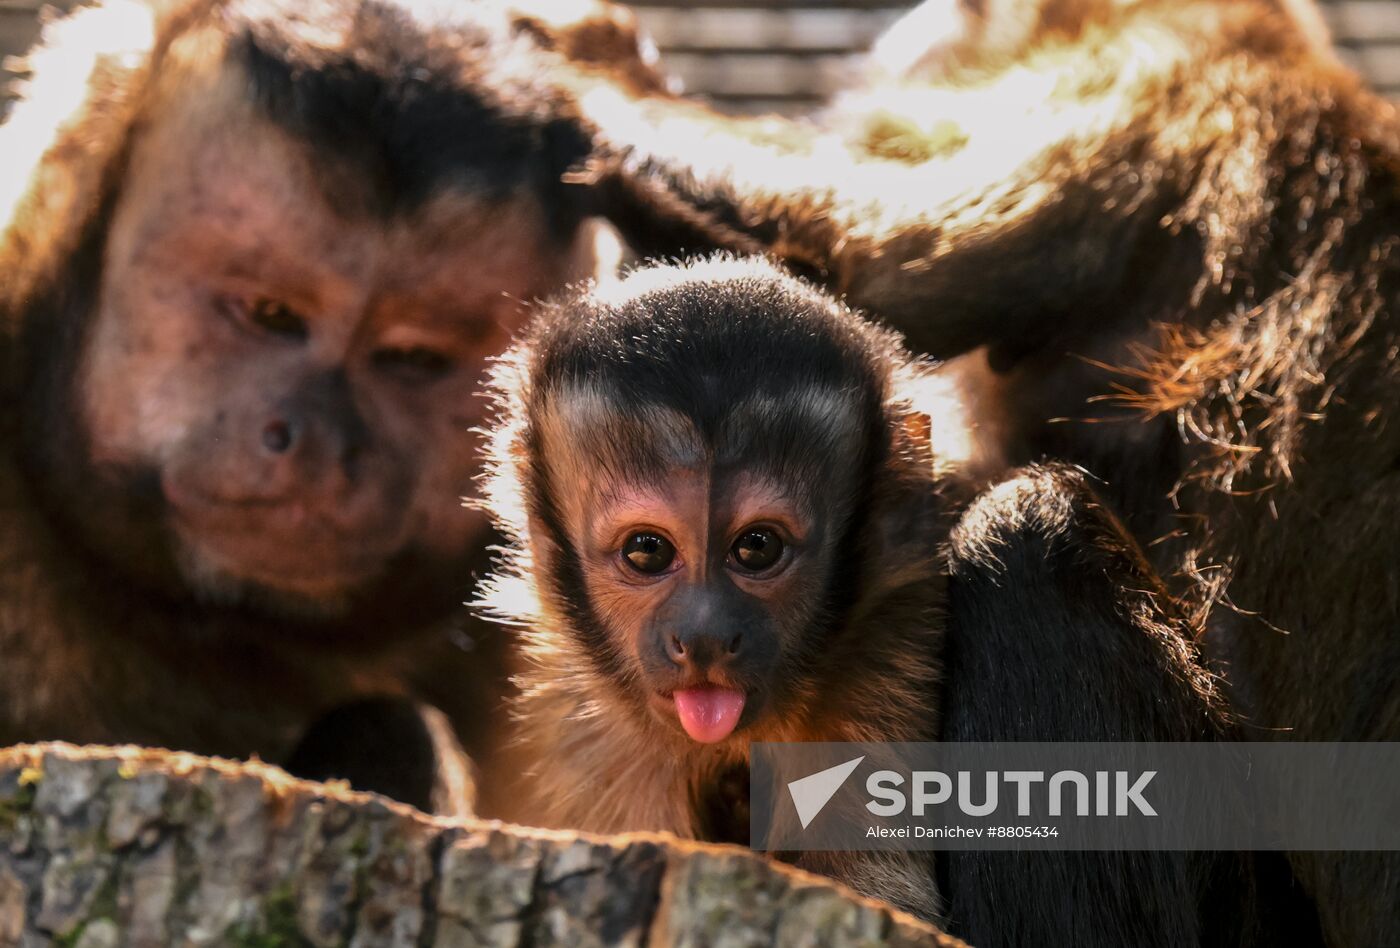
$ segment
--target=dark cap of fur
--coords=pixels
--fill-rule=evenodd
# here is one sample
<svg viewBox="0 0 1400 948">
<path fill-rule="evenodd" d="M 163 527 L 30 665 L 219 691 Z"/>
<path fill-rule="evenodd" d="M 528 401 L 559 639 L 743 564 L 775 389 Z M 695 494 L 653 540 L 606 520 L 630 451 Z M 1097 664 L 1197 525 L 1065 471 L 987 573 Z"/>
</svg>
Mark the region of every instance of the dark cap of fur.
<svg viewBox="0 0 1400 948">
<path fill-rule="evenodd" d="M 514 32 L 502 10 L 485 4 L 463 3 L 429 20 L 390 0 L 333 0 L 312 3 L 232 4 L 223 11 L 231 37 L 227 56 L 248 74 L 253 101 L 275 122 L 311 144 L 318 154 L 344 162 L 373 185 L 368 200 L 380 214 L 411 210 L 444 188 L 457 186 L 496 200 L 524 192 L 539 196 L 559 231 L 569 233 L 578 219 L 560 176 L 588 153 L 589 141 L 579 125 L 563 116 L 544 79 L 551 58 Z"/>
<path fill-rule="evenodd" d="M 492 437 L 494 465 L 484 485 L 490 509 L 508 534 L 521 539 L 529 532 L 524 513 L 547 533 L 558 556 L 549 576 L 573 633 L 603 676 L 621 675 L 619 662 L 588 603 L 579 557 L 558 509 L 547 461 L 556 446 L 543 443 L 542 421 L 583 393 L 603 397 L 620 427 L 570 431 L 569 438 L 604 462 L 623 461 L 630 475 L 665 476 L 669 462 L 663 452 L 654 454 L 648 427 L 654 409 L 670 410 L 689 420 L 716 464 L 732 459 L 749 469 L 775 474 L 781 482 L 812 498 L 838 495 L 832 526 L 837 548 L 854 548 L 880 473 L 894 444 L 896 371 L 911 362 L 897 335 L 859 318 L 835 300 L 759 258 L 738 260 L 722 257 L 681 266 L 644 268 L 614 287 L 578 289 L 543 306 L 529 333 L 502 362 L 492 385 L 504 417 Z M 858 570 L 847 570 L 833 583 L 822 612 L 833 623 L 844 615 L 857 591 Z M 819 647 L 823 635 L 813 633 L 810 646 Z"/>
<path fill-rule="evenodd" d="M 851 400 L 872 430 L 884 429 L 883 405 L 891 390 L 890 367 L 908 362 L 898 336 L 856 317 L 835 300 L 759 258 L 742 260 L 718 258 L 678 267 L 645 269 L 603 293 L 580 291 L 547 305 L 537 320 L 525 347 L 533 354 L 529 372 L 535 399 L 546 398 L 557 390 L 582 385 L 604 390 L 621 408 L 664 407 L 691 419 L 704 437 L 711 439 L 740 399 L 769 396 L 778 401 L 808 390 L 828 390 Z"/>
</svg>

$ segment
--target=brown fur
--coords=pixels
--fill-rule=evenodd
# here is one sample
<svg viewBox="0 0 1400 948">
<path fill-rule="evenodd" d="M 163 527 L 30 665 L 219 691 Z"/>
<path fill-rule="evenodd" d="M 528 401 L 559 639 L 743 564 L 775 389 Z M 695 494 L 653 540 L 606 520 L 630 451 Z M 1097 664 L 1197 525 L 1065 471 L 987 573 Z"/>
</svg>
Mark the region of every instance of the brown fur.
<svg viewBox="0 0 1400 948">
<path fill-rule="evenodd" d="M 943 375 L 907 355 L 893 338 L 760 261 L 719 261 L 645 270 L 597 293 L 578 292 L 550 305 L 497 371 L 493 386 L 499 405 L 485 503 L 511 541 L 483 602 L 498 619 L 519 626 L 523 644 L 517 706 L 518 818 L 596 831 L 661 830 L 710 841 L 747 839 L 747 753 L 751 741 L 1209 740 L 1224 732 L 1223 705 L 1141 553 L 1079 475 L 1062 469 L 1024 471 L 976 497 L 982 463 L 960 403 Z M 1208 920 L 1198 913 L 1217 880 L 1240 884 L 1239 866 L 1212 875 L 1212 855 L 1073 854 L 1029 860 L 980 853 L 948 858 L 958 930 L 982 944 L 1014 944 L 1059 934 L 1079 944 L 1179 944 L 1251 929 L 1248 895 L 1219 896 L 1233 914 Z M 795 861 L 929 917 L 941 908 L 929 854 L 802 853 Z M 703 681 L 746 693 L 737 728 L 709 744 L 682 733 L 670 694 Z M 725 545 L 752 523 L 778 524 L 795 552 L 777 572 L 756 580 L 730 561 Z M 662 572 L 641 579 L 624 563 L 621 539 L 641 528 L 668 539 L 675 554 Z M 743 636 L 696 670 L 656 641 L 726 642 L 737 629 Z M 1103 887 L 1093 909 L 1076 911 L 1058 896 L 1067 873 Z"/>
<path fill-rule="evenodd" d="M 724 121 L 688 104 L 597 96 L 583 101 L 613 146 L 614 166 L 599 162 L 599 180 L 612 186 L 619 219 L 654 250 L 719 245 L 769 249 L 905 331 L 914 347 L 945 355 L 969 353 L 960 363 L 981 413 L 1014 464 L 1045 457 L 1068 459 L 1093 471 L 1191 613 L 1254 735 L 1319 740 L 1393 740 L 1400 736 L 1400 596 L 1396 426 L 1387 422 L 1400 393 L 1395 366 L 1400 270 L 1400 118 L 1332 57 L 1311 4 L 1244 0 L 1103 2 L 1027 4 L 1028 25 L 1009 46 L 973 42 L 937 60 L 936 81 L 884 86 L 843 103 L 832 124 L 844 137 L 774 121 Z M 1400 874 L 1380 856 L 1299 856 L 1294 864 L 1320 903 L 1329 943 L 1358 944 L 1400 940 Z M 891 127 L 908 136 L 923 128 L 937 148 L 884 148 Z"/>
<path fill-rule="evenodd" d="M 608 0 L 515 0 L 509 5 L 520 28 L 529 31 L 545 48 L 557 51 L 572 63 L 597 67 L 614 82 L 618 82 L 639 93 L 661 93 L 669 88 L 671 80 L 661 71 L 655 46 L 642 31 L 631 9 Z"/>
<path fill-rule="evenodd" d="M 32 62 L 34 76 L 0 133 L 8 172 L 0 187 L 0 392 L 0 743 L 54 739 L 161 745 L 210 754 L 287 761 L 314 720 L 375 695 L 406 700 L 383 706 L 417 732 L 417 705 L 437 754 L 433 705 L 446 711 L 471 749 L 485 754 L 493 737 L 489 723 L 503 684 L 501 637 L 476 625 L 462 607 L 470 574 L 491 534 L 482 517 L 458 501 L 476 468 L 477 376 L 536 296 L 592 271 L 591 228 L 560 178 L 581 143 L 557 122 L 558 103 L 529 91 L 529 78 L 553 62 L 516 15 L 482 6 L 438 27 L 393 4 L 251 5 L 195 0 L 149 5 L 116 0 L 53 23 Z M 295 311 L 293 330 L 267 330 L 252 315 L 267 300 Z M 266 447 L 268 420 L 297 426 L 296 451 Z M 336 95 L 371 95 L 346 136 Z M 427 378 L 412 363 L 424 350 L 446 367 Z M 477 122 L 449 134 L 441 110 Z M 414 118 L 413 106 L 431 94 L 436 111 Z M 395 99 L 413 63 L 414 94 Z"/>
<path fill-rule="evenodd" d="M 844 458 L 855 458 L 866 432 L 842 421 L 845 408 L 828 392 L 796 386 L 780 404 L 753 401 L 770 420 L 814 411 L 834 439 L 826 489 L 838 496 L 869 490 L 875 499 L 862 545 L 879 565 L 840 567 L 858 574 L 859 590 L 818 658 L 798 659 L 814 632 L 801 623 L 823 622 L 809 607 L 827 594 L 804 575 L 815 567 L 793 567 L 770 587 L 750 590 L 799 623 L 783 622 L 776 691 L 759 718 L 719 744 L 700 745 L 648 709 L 641 670 L 631 658 L 653 591 L 618 590 L 619 605 L 610 607 L 606 568 L 590 556 L 591 484 L 613 478 L 602 444 L 667 445 L 678 466 L 655 481 L 665 502 L 686 510 L 681 484 L 710 468 L 724 448 L 701 437 L 689 419 L 664 411 L 621 408 L 607 388 L 574 390 L 545 368 L 561 344 L 550 342 L 548 327 L 567 324 L 592 302 L 573 300 L 554 305 L 531 335 L 502 361 L 492 384 L 502 412 L 492 436 L 493 466 L 484 486 L 488 507 L 512 540 L 504 568 L 487 584 L 483 605 L 496 617 L 519 627 L 523 643 L 516 748 L 521 775 L 512 817 L 539 825 L 605 832 L 660 830 L 691 838 L 748 842 L 747 818 L 732 816 L 745 799 L 749 741 L 930 741 L 937 735 L 937 658 L 943 574 L 937 547 L 958 481 L 942 482 L 929 453 L 928 397 L 915 394 L 927 369 L 899 361 L 879 368 L 888 458 L 863 490 Z M 926 858 L 816 853 L 797 861 L 930 917 L 937 907 Z M 622 663 L 619 671 L 601 669 L 596 651 L 572 619 L 579 593 L 559 578 L 571 549 L 581 551 L 587 595 Z M 686 278 L 727 287 L 763 270 L 722 261 L 686 270 Z M 763 424 L 737 392 L 721 429 L 743 436 Z M 540 522 L 544 511 L 555 511 L 567 532 L 567 551 Z M 678 536 L 707 516 L 701 506 L 670 531 Z M 617 291 L 632 296 L 652 275 L 642 272 Z M 774 505 L 739 496 L 738 502 L 771 512 Z M 869 331 L 881 353 L 894 344 Z M 678 289 L 688 300 L 704 292 Z M 706 481 L 699 496 L 715 497 Z M 793 486 L 776 483 L 779 498 Z M 958 423 L 940 416 L 934 425 Z"/>
</svg>

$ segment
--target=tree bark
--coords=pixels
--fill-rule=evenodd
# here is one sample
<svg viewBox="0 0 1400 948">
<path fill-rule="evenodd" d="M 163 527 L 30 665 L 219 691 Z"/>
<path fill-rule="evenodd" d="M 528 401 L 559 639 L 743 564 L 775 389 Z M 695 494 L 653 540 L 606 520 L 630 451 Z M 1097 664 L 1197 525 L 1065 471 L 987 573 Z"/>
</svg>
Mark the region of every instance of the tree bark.
<svg viewBox="0 0 1400 948">
<path fill-rule="evenodd" d="M 532 830 L 486 822 L 437 820 L 379 797 L 294 779 L 274 767 L 144 749 L 46 744 L 0 750 L 0 946 L 60 945 L 87 948 L 130 946 L 517 946 L 662 945 L 707 946 L 926 945 L 952 948 L 963 944 L 890 908 L 739 848 L 699 845 L 652 834 L 604 838 Z"/>
</svg>

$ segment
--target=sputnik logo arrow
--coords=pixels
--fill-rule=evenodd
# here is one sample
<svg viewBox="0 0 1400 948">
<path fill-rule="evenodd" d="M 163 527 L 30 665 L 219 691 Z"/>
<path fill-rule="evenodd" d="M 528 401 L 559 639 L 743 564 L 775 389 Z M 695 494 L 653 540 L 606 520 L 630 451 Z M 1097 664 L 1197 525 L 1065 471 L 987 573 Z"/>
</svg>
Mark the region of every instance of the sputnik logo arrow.
<svg viewBox="0 0 1400 948">
<path fill-rule="evenodd" d="M 788 783 L 787 785 L 803 829 L 806 829 L 865 758 L 863 756 Z"/>
</svg>

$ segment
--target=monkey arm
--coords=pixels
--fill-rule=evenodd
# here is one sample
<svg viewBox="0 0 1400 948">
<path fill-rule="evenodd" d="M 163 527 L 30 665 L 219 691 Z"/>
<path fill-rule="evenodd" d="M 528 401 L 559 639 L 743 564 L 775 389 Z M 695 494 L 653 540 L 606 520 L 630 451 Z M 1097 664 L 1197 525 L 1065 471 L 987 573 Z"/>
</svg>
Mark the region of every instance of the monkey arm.
<svg viewBox="0 0 1400 948">
<path fill-rule="evenodd" d="M 1027 468 L 979 496 L 955 528 L 950 541 L 951 574 L 945 666 L 944 741 L 1195 741 L 1216 739 L 1226 727 L 1214 679 L 1197 664 L 1194 648 L 1135 544 L 1077 471 L 1059 466 Z M 969 852 L 947 853 L 943 889 L 955 931 L 979 946 L 1052 943 L 1092 946 L 1199 944 L 1211 926 L 1240 924 L 1238 908 L 1207 915 L 1204 877 L 1238 878 L 1239 873 L 1212 872 L 1217 854 L 1169 852 Z"/>
<path fill-rule="evenodd" d="M 475 777 L 473 763 L 462 748 L 450 722 L 440 710 L 408 699 L 380 697 L 364 699 L 335 709 L 312 724 L 284 766 L 291 774 L 316 781 L 344 780 L 357 790 L 372 790 L 439 816 L 474 817 Z"/>
<path fill-rule="evenodd" d="M 948 737 L 961 740 L 1186 741 L 1215 739 L 1227 726 L 1217 681 L 1200 666 L 1195 646 L 1137 544 L 1099 499 L 1083 473 L 1064 464 L 1025 467 L 977 497 L 954 529 L 950 541 L 949 693 L 963 698 L 947 721 Z M 974 685 L 1016 675 L 1020 702 L 977 692 Z M 1085 688 L 1113 687 L 1112 700 L 1084 701 Z M 986 702 L 985 714 L 970 703 L 979 699 Z"/>
<path fill-rule="evenodd" d="M 742 252 L 767 251 L 901 329 L 914 347 L 945 357 L 1001 338 L 1025 339 L 1063 325 L 1058 318 L 1117 277 L 1143 230 L 1154 225 L 1165 209 L 1147 181 L 1123 175 L 1116 161 L 1088 163 L 1080 151 L 1112 132 L 1119 136 L 1110 147 L 1145 163 L 1153 147 L 1146 131 L 1101 127 L 1117 106 L 1056 110 L 1035 122 L 1037 143 L 1004 140 L 1009 129 L 988 122 L 1011 89 L 991 88 L 970 91 L 922 90 L 904 94 L 921 115 L 961 114 L 968 124 L 963 145 L 916 164 L 870 157 L 860 141 L 853 142 L 800 123 L 720 118 L 688 102 L 584 99 L 613 156 L 600 178 L 602 207 L 644 256 L 717 248 Z"/>
<path fill-rule="evenodd" d="M 1096 33 L 1072 49 L 1056 48 L 974 85 L 880 89 L 847 106 L 839 130 L 773 118 L 736 120 L 677 99 L 629 99 L 613 90 L 595 90 L 579 98 L 584 117 L 598 129 L 601 156 L 595 168 L 603 208 L 646 255 L 720 248 L 771 252 L 902 330 L 914 348 L 945 357 L 984 344 L 1005 343 L 1020 352 L 1108 319 L 1122 319 L 1122 299 L 1153 272 L 1202 262 L 1201 236 L 1215 215 L 1197 181 L 1247 171 L 1272 144 L 1267 131 L 1252 127 L 1221 104 L 1231 95 L 1249 100 L 1277 97 L 1278 59 L 1293 55 L 1290 38 L 1243 39 L 1227 13 L 1193 9 L 1152 9 L 1113 32 Z M 892 160 L 891 136 L 914 140 L 918 146 Z"/>
</svg>

